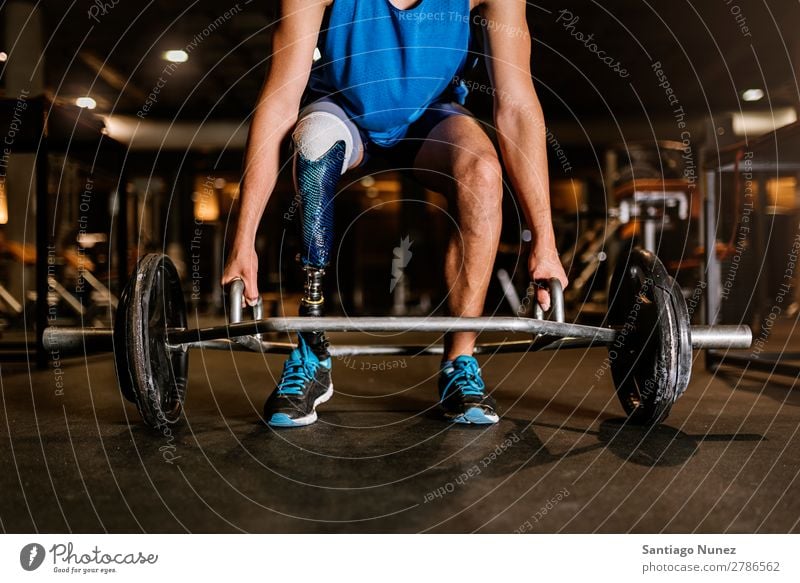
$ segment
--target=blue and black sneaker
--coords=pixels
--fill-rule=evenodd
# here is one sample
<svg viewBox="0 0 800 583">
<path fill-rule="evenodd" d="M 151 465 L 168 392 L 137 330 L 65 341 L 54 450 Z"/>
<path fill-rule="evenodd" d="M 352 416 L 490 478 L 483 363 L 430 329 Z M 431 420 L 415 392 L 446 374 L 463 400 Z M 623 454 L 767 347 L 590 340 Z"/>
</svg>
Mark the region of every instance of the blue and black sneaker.
<svg viewBox="0 0 800 583">
<path fill-rule="evenodd" d="M 498 422 L 499 418 L 495 410 L 495 400 L 485 392 L 485 385 L 476 359 L 466 355 L 460 355 L 452 361 L 446 361 L 442 363 L 439 381 L 440 406 L 446 419 L 455 423 L 476 424 L 492 424 Z"/>
<path fill-rule="evenodd" d="M 320 360 L 301 337 L 296 349 L 291 352 L 289 358 L 285 361 L 282 375 L 277 387 L 264 404 L 264 418 L 271 427 L 293 427 L 310 425 L 317 420 L 316 407 L 330 399 L 333 394 L 333 385 L 331 379 L 331 357 Z"/>
</svg>

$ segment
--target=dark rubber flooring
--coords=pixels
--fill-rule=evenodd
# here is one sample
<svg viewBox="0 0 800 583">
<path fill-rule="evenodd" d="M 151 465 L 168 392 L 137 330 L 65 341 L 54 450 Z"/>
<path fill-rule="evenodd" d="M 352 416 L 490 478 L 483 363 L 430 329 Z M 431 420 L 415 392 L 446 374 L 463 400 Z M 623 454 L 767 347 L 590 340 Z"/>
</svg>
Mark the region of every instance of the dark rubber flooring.
<svg viewBox="0 0 800 583">
<path fill-rule="evenodd" d="M 495 427 L 449 426 L 434 413 L 436 357 L 394 360 L 370 359 L 334 362 L 335 397 L 321 408 L 320 422 L 307 428 L 273 431 L 258 422 L 262 404 L 280 370 L 282 357 L 193 351 L 185 421 L 171 433 L 157 434 L 141 425 L 134 407 L 123 401 L 117 389 L 112 359 L 108 355 L 69 360 L 60 371 L 3 365 L 0 464 L 0 528 L 6 532 L 517 532 L 797 532 L 800 528 L 800 395 L 792 380 L 729 369 L 713 377 L 702 369 L 702 354 L 697 352 L 693 382 L 664 425 L 648 431 L 626 425 L 604 365 L 604 349 L 483 357 L 484 377 L 495 390 L 503 418 Z"/>
</svg>

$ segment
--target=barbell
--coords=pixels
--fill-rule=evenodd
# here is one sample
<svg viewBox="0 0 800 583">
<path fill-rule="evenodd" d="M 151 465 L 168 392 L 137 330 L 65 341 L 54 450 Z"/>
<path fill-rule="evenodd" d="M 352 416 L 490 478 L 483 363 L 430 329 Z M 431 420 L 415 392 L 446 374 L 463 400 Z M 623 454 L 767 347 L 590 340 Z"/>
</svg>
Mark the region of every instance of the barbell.
<svg viewBox="0 0 800 583">
<path fill-rule="evenodd" d="M 60 357 L 69 353 L 113 351 L 121 395 L 135 404 L 145 424 L 157 428 L 179 421 L 186 396 L 189 349 L 214 349 L 289 354 L 295 344 L 265 340 L 262 333 L 331 332 L 505 332 L 532 336 L 521 340 L 477 344 L 476 354 L 541 351 L 606 346 L 609 354 L 602 367 L 610 369 L 618 397 L 631 422 L 651 426 L 665 420 L 673 404 L 685 392 L 691 377 L 692 349 L 716 348 L 720 349 L 749 348 L 753 333 L 746 325 L 692 326 L 682 292 L 656 255 L 637 247 L 614 271 L 609 292 L 609 305 L 605 326 L 590 326 L 565 322 L 562 287 L 557 279 L 548 282 L 552 306 L 548 319 L 537 304 L 533 317 L 291 317 L 263 318 L 260 302 L 254 309 L 251 321 L 242 319 L 243 282 L 237 280 L 231 285 L 228 324 L 202 328 L 189 328 L 182 286 L 175 266 L 165 254 L 148 254 L 140 259 L 120 298 L 113 328 L 48 327 L 43 334 L 44 349 Z M 442 355 L 443 345 L 364 345 L 335 345 L 328 348 L 332 356 Z"/>
</svg>

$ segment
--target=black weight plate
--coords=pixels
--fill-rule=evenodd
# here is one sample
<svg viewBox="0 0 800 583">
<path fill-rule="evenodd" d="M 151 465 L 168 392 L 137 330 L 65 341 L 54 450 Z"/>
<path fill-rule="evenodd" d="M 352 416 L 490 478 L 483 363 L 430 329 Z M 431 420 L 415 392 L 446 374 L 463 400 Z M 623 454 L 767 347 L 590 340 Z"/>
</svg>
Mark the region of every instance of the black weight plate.
<svg viewBox="0 0 800 583">
<path fill-rule="evenodd" d="M 118 379 L 123 396 L 134 401 L 145 423 L 156 428 L 179 420 L 185 396 L 188 368 L 188 351 L 168 349 L 166 342 L 166 329 L 171 328 L 185 328 L 187 323 L 186 307 L 177 271 L 168 256 L 149 253 L 140 260 L 120 302 L 115 321 L 114 337 Z"/>
<path fill-rule="evenodd" d="M 685 301 L 679 287 L 658 258 L 652 253 L 635 247 L 625 262 L 618 265 L 612 278 L 609 296 L 608 324 L 620 331 L 618 337 L 609 347 L 609 361 L 618 397 L 631 422 L 643 425 L 654 425 L 666 419 L 673 404 L 685 391 L 690 379 L 692 361 L 690 321 Z"/>
<path fill-rule="evenodd" d="M 115 313 L 113 336 L 115 363 L 119 387 L 122 394 L 129 402 L 136 403 L 136 393 L 133 387 L 131 376 L 128 372 L 127 328 L 123 324 L 126 319 L 126 315 L 130 309 L 129 304 L 130 291 L 136 278 L 132 278 L 125 286 L 118 300 L 118 306 Z"/>
</svg>

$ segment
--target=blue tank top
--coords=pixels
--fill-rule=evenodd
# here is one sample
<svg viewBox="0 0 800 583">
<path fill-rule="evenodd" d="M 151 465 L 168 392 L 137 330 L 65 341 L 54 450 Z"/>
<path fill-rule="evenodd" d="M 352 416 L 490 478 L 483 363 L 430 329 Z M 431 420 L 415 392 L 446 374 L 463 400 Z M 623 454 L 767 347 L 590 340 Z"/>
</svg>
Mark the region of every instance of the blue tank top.
<svg viewBox="0 0 800 583">
<path fill-rule="evenodd" d="M 313 93 L 329 95 L 340 105 L 373 142 L 384 147 L 392 146 L 404 136 L 409 126 L 421 116 L 425 109 L 449 90 L 454 92 L 452 98 L 463 102 L 464 88 L 453 84 L 454 76 L 460 76 L 467 60 L 470 36 L 469 16 L 471 0 L 420 0 L 418 4 L 407 10 L 399 10 L 388 0 L 335 0 L 328 10 L 320 33 L 319 46 L 322 57 L 313 67 L 309 87 Z"/>
</svg>

